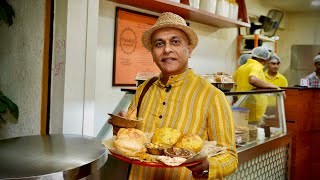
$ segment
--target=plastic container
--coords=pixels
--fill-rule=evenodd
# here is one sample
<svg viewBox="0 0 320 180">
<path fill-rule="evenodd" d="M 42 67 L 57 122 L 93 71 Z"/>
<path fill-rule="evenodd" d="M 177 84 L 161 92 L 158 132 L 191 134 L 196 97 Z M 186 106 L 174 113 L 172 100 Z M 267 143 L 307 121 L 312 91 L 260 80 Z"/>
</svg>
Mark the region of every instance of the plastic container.
<svg viewBox="0 0 320 180">
<path fill-rule="evenodd" d="M 257 135 L 258 133 L 257 137 L 257 140 L 264 140 L 265 139 L 265 135 L 264 128 L 258 128 L 257 127 L 258 131 Z"/>
<path fill-rule="evenodd" d="M 246 108 L 237 107 L 233 107 L 232 109 L 232 113 L 234 121 L 236 127 L 250 127 L 248 126 L 249 116 L 249 112 L 250 110 Z"/>
<path fill-rule="evenodd" d="M 217 0 L 201 0 L 200 3 L 199 9 L 200 8 L 202 10 L 207 11 L 214 14 L 216 13 L 216 8 Z"/>
<path fill-rule="evenodd" d="M 201 0 L 189 0 L 189 5 L 194 8 L 199 9 L 200 1 Z"/>
<path fill-rule="evenodd" d="M 237 0 L 230 0 L 229 7 L 229 12 L 228 16 L 229 18 L 234 20 L 238 20 L 238 9 L 239 7 L 236 1 Z"/>
<path fill-rule="evenodd" d="M 229 1 L 227 0 L 217 0 L 217 5 L 216 14 L 221 16 L 228 17 L 229 13 Z"/>
</svg>

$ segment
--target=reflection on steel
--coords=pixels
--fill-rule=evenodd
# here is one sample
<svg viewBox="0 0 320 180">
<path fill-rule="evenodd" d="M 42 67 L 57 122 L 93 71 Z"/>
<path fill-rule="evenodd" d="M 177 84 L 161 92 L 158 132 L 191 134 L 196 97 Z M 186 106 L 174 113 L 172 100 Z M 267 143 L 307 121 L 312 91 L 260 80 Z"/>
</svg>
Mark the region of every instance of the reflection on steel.
<svg viewBox="0 0 320 180">
<path fill-rule="evenodd" d="M 106 148 L 102 145 L 100 140 L 90 137 L 78 135 L 62 135 L 49 135 L 43 136 L 37 135 L 13 138 L 0 141 L 0 179 L 79 179 L 87 176 L 98 170 L 103 166 L 107 159 L 107 155 Z"/>
<path fill-rule="evenodd" d="M 290 169 L 291 151 L 292 139 L 291 135 L 281 135 L 281 136 L 270 138 L 264 141 L 254 143 L 249 146 L 243 147 L 238 149 L 239 163 L 238 170 L 237 168 L 236 172 L 226 178 L 227 180 L 250 179 L 254 180 L 257 179 L 290 179 Z"/>
</svg>

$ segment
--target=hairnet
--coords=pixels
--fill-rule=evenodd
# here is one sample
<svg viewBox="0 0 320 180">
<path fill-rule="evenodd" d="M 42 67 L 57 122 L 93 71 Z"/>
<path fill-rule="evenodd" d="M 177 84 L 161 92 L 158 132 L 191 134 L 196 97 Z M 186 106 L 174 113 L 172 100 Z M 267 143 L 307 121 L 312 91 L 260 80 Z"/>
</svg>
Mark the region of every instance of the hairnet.
<svg viewBox="0 0 320 180">
<path fill-rule="evenodd" d="M 315 63 L 320 62 L 320 55 L 318 55 L 314 57 L 313 62 Z"/>
<path fill-rule="evenodd" d="M 278 63 L 281 63 L 281 61 L 279 57 L 275 54 L 271 54 L 269 59 L 269 63 L 271 61 L 277 60 L 275 61 L 278 61 Z"/>
<path fill-rule="evenodd" d="M 268 49 L 264 47 L 263 47 L 259 46 L 261 47 L 257 47 L 252 50 L 252 57 L 260 58 L 261 59 L 268 60 L 270 56 L 270 53 Z"/>
<path fill-rule="evenodd" d="M 243 54 L 239 57 L 238 62 L 238 63 L 240 66 L 246 63 L 248 61 L 246 60 L 252 58 L 251 54 Z"/>
</svg>

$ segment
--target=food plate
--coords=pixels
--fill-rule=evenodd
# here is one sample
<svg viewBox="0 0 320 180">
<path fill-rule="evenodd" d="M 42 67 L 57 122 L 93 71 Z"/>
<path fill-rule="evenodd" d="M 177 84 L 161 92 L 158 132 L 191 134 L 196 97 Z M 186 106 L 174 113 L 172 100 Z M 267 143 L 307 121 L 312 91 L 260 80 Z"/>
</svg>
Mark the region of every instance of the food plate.
<svg viewBox="0 0 320 180">
<path fill-rule="evenodd" d="M 110 151 L 111 154 L 115 157 L 127 163 L 143 166 L 153 167 L 166 168 L 172 168 L 188 166 L 192 166 L 197 164 L 201 162 L 202 160 L 195 161 L 191 162 L 184 163 L 177 166 L 170 166 L 163 163 L 151 162 L 142 162 L 138 160 L 129 159 L 118 154 L 114 153 Z"/>
</svg>

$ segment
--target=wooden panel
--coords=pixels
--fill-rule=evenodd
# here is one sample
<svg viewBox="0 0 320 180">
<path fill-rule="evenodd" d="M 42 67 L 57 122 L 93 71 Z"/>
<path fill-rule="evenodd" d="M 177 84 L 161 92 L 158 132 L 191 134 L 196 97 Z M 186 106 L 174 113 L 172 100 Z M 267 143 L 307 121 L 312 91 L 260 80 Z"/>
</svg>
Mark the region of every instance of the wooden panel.
<svg viewBox="0 0 320 180">
<path fill-rule="evenodd" d="M 42 86 L 41 93 L 41 104 L 40 125 L 40 135 L 44 135 L 49 133 L 48 110 L 47 112 L 48 108 L 49 100 L 48 102 L 49 96 L 49 78 L 51 71 L 50 55 L 51 55 L 50 51 L 51 47 L 50 44 L 52 43 L 50 38 L 51 36 L 51 4 L 51 0 L 47 0 L 45 1 L 45 5 L 44 14 L 45 14 L 44 21 L 44 34 L 43 55 L 42 76 L 41 88 Z"/>
<path fill-rule="evenodd" d="M 320 115 L 320 89 L 286 89 L 287 98 L 285 101 L 285 110 L 287 123 L 287 128 L 288 132 L 292 133 L 293 137 L 292 156 L 291 179 L 319 179 L 320 175 L 320 153 L 317 152 L 320 148 L 320 123 L 319 119 Z"/>
<path fill-rule="evenodd" d="M 320 163 L 312 163 L 312 169 L 311 167 L 312 173 L 311 178 L 314 179 L 318 179 L 319 180 L 320 178 L 320 170 L 319 172 L 320 168 Z"/>
<path fill-rule="evenodd" d="M 213 26 L 220 28 L 224 28 L 245 27 L 250 27 L 250 26 L 248 19 L 244 20 L 248 22 L 242 22 L 230 19 L 225 17 L 210 13 L 206 11 L 200 10 L 192 7 L 186 4 L 173 2 L 172 1 L 164 0 L 109 0 L 118 3 L 125 4 L 160 13 L 165 12 L 172 12 L 178 14 L 184 18 L 193 21 L 208 25 Z M 242 1 L 241 5 L 241 7 L 239 3 L 239 9 L 241 8 L 245 8 L 243 0 L 239 0 Z M 245 14 L 240 14 L 243 15 Z"/>
<path fill-rule="evenodd" d="M 313 121 L 311 123 L 311 130 L 316 131 L 320 131 L 320 89 L 319 92 L 313 94 L 313 98 L 312 99 L 313 103 L 311 103 L 312 113 L 312 117 Z"/>
<path fill-rule="evenodd" d="M 313 143 L 312 144 L 312 151 L 311 155 L 312 161 L 316 163 L 320 163 L 320 152 L 319 154 L 320 146 L 320 133 L 315 133 L 311 134 L 311 139 Z"/>
</svg>

